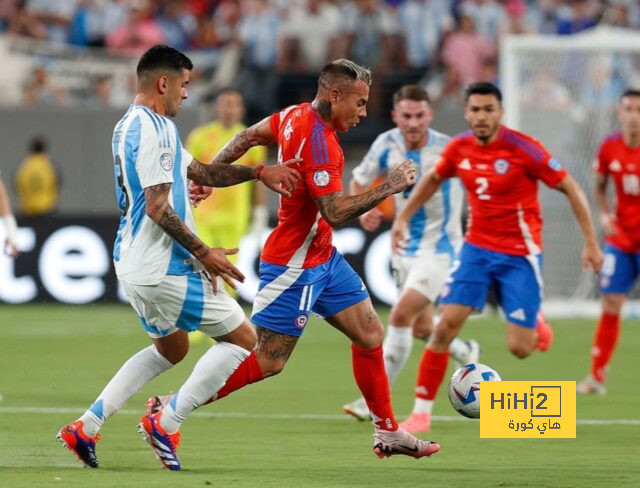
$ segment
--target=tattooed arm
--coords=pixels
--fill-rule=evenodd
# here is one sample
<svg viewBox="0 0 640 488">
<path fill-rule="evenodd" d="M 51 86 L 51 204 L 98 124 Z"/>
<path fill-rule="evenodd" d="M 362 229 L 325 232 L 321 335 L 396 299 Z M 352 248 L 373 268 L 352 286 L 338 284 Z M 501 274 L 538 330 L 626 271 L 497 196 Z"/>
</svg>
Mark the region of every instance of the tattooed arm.
<svg viewBox="0 0 640 488">
<path fill-rule="evenodd" d="M 211 162 L 213 163 L 228 164 L 232 163 L 244 155 L 251 148 L 258 145 L 268 145 L 276 142 L 275 136 L 272 133 L 270 125 L 270 117 L 266 117 L 261 121 L 254 125 L 236 134 L 231 141 L 227 143 Z"/>
<path fill-rule="evenodd" d="M 237 253 L 238 249 L 230 250 L 218 248 L 209 248 L 190 230 L 177 214 L 169 202 L 169 196 L 171 188 L 171 183 L 165 183 L 144 188 L 146 214 L 171 237 L 191 253 L 203 266 L 205 270 L 214 276 L 221 276 L 231 287 L 236 288 L 232 280 L 244 281 L 244 276 L 235 266 L 228 261 L 225 255 Z M 216 280 L 212 279 L 214 294 L 217 290 Z"/>
<path fill-rule="evenodd" d="M 410 161 L 405 161 L 390 172 L 384 183 L 366 192 L 356 195 L 344 196 L 341 191 L 317 197 L 315 201 L 323 218 L 333 227 L 339 226 L 351 219 L 359 216 L 376 206 L 386 198 L 405 189 L 415 183 L 415 165 Z"/>
<path fill-rule="evenodd" d="M 257 179 L 257 171 L 260 166 L 256 166 L 230 165 L 217 163 L 203 164 L 194 158 L 187 169 L 187 178 L 195 182 L 206 186 L 215 187 L 225 187 L 235 185 L 247 181 Z"/>
</svg>

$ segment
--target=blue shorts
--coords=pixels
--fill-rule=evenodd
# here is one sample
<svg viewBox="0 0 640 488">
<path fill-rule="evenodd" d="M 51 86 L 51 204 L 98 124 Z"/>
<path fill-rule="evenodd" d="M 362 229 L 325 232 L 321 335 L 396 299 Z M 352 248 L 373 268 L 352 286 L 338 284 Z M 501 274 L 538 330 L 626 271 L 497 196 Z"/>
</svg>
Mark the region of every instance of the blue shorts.
<svg viewBox="0 0 640 488">
<path fill-rule="evenodd" d="M 458 259 L 453 265 L 450 275 L 443 289 L 440 299 L 440 304 L 455 304 L 469 306 L 481 310 L 486 302 L 489 289 L 493 286 L 496 293 L 497 299 L 509 323 L 531 328 L 535 327 L 537 316 L 541 303 L 542 281 L 542 255 L 519 256 L 488 250 L 465 242 L 460 252 Z"/>
<path fill-rule="evenodd" d="M 600 289 L 602 294 L 625 294 L 629 292 L 640 273 L 640 253 L 633 253 L 625 252 L 615 247 L 610 244 L 606 244 L 604 248 L 605 257 L 602 269 L 600 273 Z"/>
<path fill-rule="evenodd" d="M 299 337 L 302 333 L 311 312 L 324 317 L 330 317 L 345 309 L 370 297 L 362 280 L 342 256 L 334 249 L 331 258 L 327 262 L 312 268 L 303 269 L 277 265 L 261 261 L 259 267 L 260 285 L 253 304 L 252 322 L 261 327 L 282 334 Z"/>
</svg>

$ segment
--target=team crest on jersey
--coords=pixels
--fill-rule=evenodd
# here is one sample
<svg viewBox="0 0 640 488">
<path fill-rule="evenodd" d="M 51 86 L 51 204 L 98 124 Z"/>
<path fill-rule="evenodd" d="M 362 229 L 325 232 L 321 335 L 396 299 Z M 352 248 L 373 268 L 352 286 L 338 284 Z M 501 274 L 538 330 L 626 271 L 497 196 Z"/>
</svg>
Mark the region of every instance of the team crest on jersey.
<svg viewBox="0 0 640 488">
<path fill-rule="evenodd" d="M 554 158 L 551 158 L 549 162 L 549 167 L 556 171 L 560 171 L 562 169 L 562 165 Z"/>
<path fill-rule="evenodd" d="M 314 184 L 319 187 L 324 187 L 328 185 L 330 181 L 330 177 L 328 172 L 325 170 L 318 170 L 314 172 L 313 179 Z"/>
<path fill-rule="evenodd" d="M 299 315 L 295 320 L 295 326 L 300 329 L 304 328 L 308 320 L 308 316 L 306 315 Z"/>
<path fill-rule="evenodd" d="M 499 159 L 494 162 L 494 168 L 495 172 L 502 175 L 507 173 L 509 169 L 509 164 L 507 160 L 503 159 Z"/>
<path fill-rule="evenodd" d="M 160 165 L 164 171 L 171 171 L 173 168 L 173 158 L 171 154 L 169 153 L 163 153 L 160 157 Z"/>
</svg>

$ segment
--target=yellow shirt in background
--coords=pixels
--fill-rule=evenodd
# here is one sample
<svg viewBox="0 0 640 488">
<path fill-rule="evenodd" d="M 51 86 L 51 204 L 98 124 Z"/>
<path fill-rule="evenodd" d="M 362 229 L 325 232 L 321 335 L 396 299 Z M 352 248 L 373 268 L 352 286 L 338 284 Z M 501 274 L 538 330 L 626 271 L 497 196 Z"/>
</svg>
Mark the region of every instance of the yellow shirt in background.
<svg viewBox="0 0 640 488">
<path fill-rule="evenodd" d="M 23 163 L 19 166 L 16 176 L 16 186 L 22 215 L 36 215 L 47 214 L 53 212 L 57 206 L 59 190 L 57 173 L 47 154 L 32 154 L 25 159 Z"/>
<path fill-rule="evenodd" d="M 224 188 L 214 188 L 212 195 L 200 204 L 193 212 L 198 233 L 208 246 L 236 247 L 248 228 L 252 203 L 252 181 L 237 185 Z M 235 135 L 247 127 L 240 123 L 226 130 L 219 122 L 215 121 L 192 130 L 188 137 L 186 148 L 195 158 L 204 163 L 210 162 Z M 251 149 L 237 161 L 232 163 L 252 166 L 265 163 L 267 152 L 265 147 L 259 146 Z"/>
</svg>

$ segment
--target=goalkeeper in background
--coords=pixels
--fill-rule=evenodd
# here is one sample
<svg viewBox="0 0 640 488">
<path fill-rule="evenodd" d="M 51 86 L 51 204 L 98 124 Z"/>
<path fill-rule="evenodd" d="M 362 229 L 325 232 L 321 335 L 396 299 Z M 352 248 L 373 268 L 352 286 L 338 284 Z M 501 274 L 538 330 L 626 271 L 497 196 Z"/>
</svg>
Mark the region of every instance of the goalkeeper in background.
<svg viewBox="0 0 640 488">
<path fill-rule="evenodd" d="M 257 245 L 261 246 L 261 236 L 268 223 L 268 215 L 265 192 L 260 185 L 255 185 L 252 181 L 231 187 L 218 188 L 193 211 L 198 236 L 209 246 L 230 249 L 239 247 L 240 240 L 249 232 L 257 240 Z M 246 128 L 242 121 L 245 111 L 245 104 L 241 93 L 234 89 L 229 88 L 221 91 L 214 101 L 215 120 L 195 129 L 189 134 L 186 146 L 188 151 L 199 161 L 211 161 L 234 136 Z M 233 164 L 252 166 L 263 164 L 266 159 L 266 148 L 258 146 L 253 148 Z M 229 256 L 230 261 L 236 264 L 238 254 Z"/>
<path fill-rule="evenodd" d="M 629 89 L 622 94 L 617 108 L 619 120 L 622 130 L 607 136 L 601 144 L 595 162 L 595 199 L 600 211 L 600 221 L 606 239 L 604 264 L 600 276 L 600 288 L 602 296 L 602 313 L 595 333 L 591 355 L 592 363 L 590 374 L 576 387 L 579 394 L 606 394 L 604 383 L 609 363 L 619 336 L 621 310 L 627 294 L 632 288 L 640 273 L 640 90 Z M 607 196 L 607 189 L 610 179 L 614 185 L 617 204 L 612 206 Z"/>
</svg>

